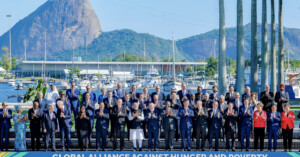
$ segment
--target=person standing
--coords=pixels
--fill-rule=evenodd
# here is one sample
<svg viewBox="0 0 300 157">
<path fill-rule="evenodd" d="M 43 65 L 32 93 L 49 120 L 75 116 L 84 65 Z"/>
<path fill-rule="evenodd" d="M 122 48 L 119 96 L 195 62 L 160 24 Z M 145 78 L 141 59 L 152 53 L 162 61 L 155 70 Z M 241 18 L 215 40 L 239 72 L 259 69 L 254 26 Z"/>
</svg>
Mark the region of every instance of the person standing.
<svg viewBox="0 0 300 157">
<path fill-rule="evenodd" d="M 177 116 L 175 111 L 172 107 L 171 109 L 171 104 L 168 100 L 167 102 L 166 100 L 165 107 L 161 112 L 162 122 L 164 131 L 165 143 L 165 150 L 173 151 L 173 146 L 175 134 L 176 124 L 176 118 Z"/>
<path fill-rule="evenodd" d="M 268 85 L 265 86 L 265 91 L 261 92 L 261 96 L 260 97 L 261 101 L 264 105 L 263 110 L 267 112 L 271 111 L 271 107 L 273 103 L 274 99 L 274 93 L 272 92 L 270 92 L 270 86 Z"/>
<path fill-rule="evenodd" d="M 258 110 L 254 112 L 254 118 L 253 116 L 254 126 L 254 151 L 257 151 L 258 144 L 258 140 L 260 140 L 260 151 L 263 151 L 264 147 L 264 143 L 265 131 L 267 116 L 266 111 L 262 111 L 263 105 L 262 103 L 257 104 Z"/>
<path fill-rule="evenodd" d="M 295 116 L 294 112 L 290 110 L 290 106 L 289 104 L 285 104 L 284 106 L 285 110 L 281 113 L 281 124 L 282 132 L 284 143 L 284 150 L 286 153 L 288 148 L 290 153 L 292 150 L 292 146 L 293 132 L 294 126 Z"/>
<path fill-rule="evenodd" d="M 96 101 L 93 101 L 91 98 L 91 97 L 90 93 L 86 93 L 85 96 L 85 101 L 82 101 L 81 106 L 84 106 L 86 109 L 87 114 L 88 112 L 90 123 L 90 128 L 91 126 L 90 130 L 91 130 L 89 137 L 89 144 L 91 148 L 92 129 L 93 131 L 94 125 L 94 119 L 95 109 L 95 105 Z"/>
<path fill-rule="evenodd" d="M 87 85 L 86 87 L 86 91 L 87 92 L 83 93 L 82 97 L 82 101 L 85 102 L 86 100 L 86 94 L 89 93 L 90 97 L 90 101 L 94 104 L 98 101 L 96 100 L 97 98 L 95 93 L 91 91 L 93 90 L 92 89 L 91 85 Z"/>
<path fill-rule="evenodd" d="M 268 139 L 268 151 L 271 151 L 272 149 L 272 138 L 273 140 L 273 147 L 275 153 L 277 150 L 277 138 L 278 132 L 280 125 L 280 119 L 281 117 L 280 112 L 277 111 L 277 106 L 274 104 L 271 109 L 273 110 L 269 112 L 268 111 L 267 119 Z"/>
<path fill-rule="evenodd" d="M 102 151 L 106 151 L 107 134 L 109 126 L 109 110 L 105 109 L 104 106 L 105 106 L 103 102 L 101 102 L 99 106 L 99 109 L 95 111 L 96 127 L 95 125 L 96 131 L 96 141 L 97 151 L 101 151 L 100 150 L 101 147 Z"/>
<path fill-rule="evenodd" d="M 246 133 L 246 151 L 249 151 L 250 143 L 250 137 L 252 126 L 253 112 L 253 108 L 249 106 L 249 102 L 247 98 L 244 102 L 244 106 L 241 107 L 239 113 L 240 121 L 241 135 L 241 151 L 243 151 L 244 147 L 244 136 Z"/>
<path fill-rule="evenodd" d="M 229 87 L 229 92 L 227 92 L 225 96 L 225 100 L 227 103 L 231 102 L 235 99 L 235 95 L 234 88 L 231 84 Z"/>
<path fill-rule="evenodd" d="M 28 118 L 26 114 L 21 112 L 23 112 L 21 105 L 17 105 L 15 106 L 16 112 L 13 116 L 13 120 L 15 124 L 14 126 L 15 130 L 15 141 L 14 148 L 15 146 L 15 151 L 20 152 L 25 151 L 27 150 L 26 143 L 26 122 Z"/>
<path fill-rule="evenodd" d="M 39 152 L 40 146 L 41 130 L 41 124 L 43 116 L 44 111 L 43 110 L 39 108 L 39 104 L 36 100 L 33 104 L 33 108 L 29 109 L 28 114 L 28 115 L 30 122 L 30 127 L 31 141 L 31 145 L 32 151 L 35 151 L 35 147 Z"/>
<path fill-rule="evenodd" d="M 57 132 L 58 128 L 58 124 L 56 114 L 54 111 L 54 105 L 49 105 L 48 107 L 48 111 L 45 112 L 43 118 L 43 125 L 42 123 L 43 132 L 45 135 L 45 144 L 46 148 L 45 151 L 46 153 L 49 149 L 49 143 L 51 139 L 52 147 L 52 151 L 55 152 L 56 152 L 55 137 L 55 133 Z"/>
<path fill-rule="evenodd" d="M 209 149 L 211 152 L 212 148 L 212 141 L 214 135 L 215 137 L 215 151 L 218 151 L 219 147 L 219 136 L 220 130 L 222 126 L 222 113 L 218 107 L 218 103 L 216 100 L 213 104 L 213 109 L 208 112 L 209 119 L 210 123 L 209 132 L 210 132 L 209 137 Z"/>
<path fill-rule="evenodd" d="M 275 101 L 277 104 L 277 106 L 278 112 L 282 112 L 284 108 L 284 105 L 289 102 L 289 96 L 288 92 L 285 92 L 285 85 L 283 84 L 282 83 L 279 87 L 280 91 L 276 93 L 275 97 Z"/>
<path fill-rule="evenodd" d="M 196 126 L 194 132 L 196 131 L 196 150 L 198 151 L 200 148 L 200 137 L 201 139 L 201 147 L 202 151 L 205 151 L 205 146 L 206 134 L 206 130 L 208 127 L 207 121 L 208 115 L 206 108 L 205 109 L 202 105 L 202 101 L 200 100 L 197 101 L 197 106 L 198 107 L 194 108 L 194 112 L 195 126 Z"/>
<path fill-rule="evenodd" d="M 165 97 L 164 93 L 160 91 L 160 86 L 156 86 L 155 90 L 157 90 L 151 94 L 151 98 L 153 99 L 154 95 L 157 95 L 158 96 L 158 100 L 161 101 L 165 101 Z"/>
<path fill-rule="evenodd" d="M 125 94 L 125 90 L 122 89 L 122 84 L 120 83 L 117 84 L 117 90 L 116 88 L 113 92 L 114 97 L 117 99 L 123 99 Z"/>
<path fill-rule="evenodd" d="M 242 101 L 243 101 L 250 98 L 251 93 L 251 89 L 250 86 L 246 86 L 245 88 L 245 92 L 242 96 Z"/>
<path fill-rule="evenodd" d="M 80 138 L 79 142 L 80 150 L 83 151 L 83 150 L 88 151 L 89 145 L 89 139 L 91 132 L 91 127 L 89 115 L 84 106 L 81 106 L 80 109 L 80 111 L 76 117 L 76 120 L 78 124 L 79 140 Z"/>
<path fill-rule="evenodd" d="M 71 106 L 71 110 L 73 111 L 74 117 L 77 116 L 79 108 L 79 105 L 80 89 L 75 88 L 75 83 L 73 80 L 71 83 L 71 88 L 66 91 L 67 98 L 70 100 Z M 76 126 L 76 123 L 75 124 Z"/>
<path fill-rule="evenodd" d="M 237 111 L 233 109 L 233 103 L 230 103 L 229 102 L 227 110 L 226 108 L 224 112 L 225 125 L 224 125 L 226 137 L 226 151 L 229 151 L 230 148 L 234 153 L 235 149 L 235 135 L 236 131 L 237 123 L 238 112 Z M 230 144 L 230 138 L 231 140 L 231 147 Z"/>
<path fill-rule="evenodd" d="M 6 102 L 3 102 L 2 105 L 2 109 L 0 109 L 0 141 L 1 151 L 5 150 L 4 149 L 4 147 L 6 151 L 8 151 L 9 143 L 9 130 L 11 127 L 12 112 L 11 109 L 8 109 L 8 106 Z M 3 138 L 5 138 L 5 143 L 3 143 Z"/>
<path fill-rule="evenodd" d="M 59 124 L 61 138 L 62 150 L 64 153 L 65 149 L 65 145 L 68 152 L 69 150 L 70 152 L 71 137 L 71 128 L 73 124 L 72 121 L 72 113 L 71 109 L 67 106 L 65 106 L 63 101 L 58 101 L 57 104 L 58 108 L 57 112 L 57 116 Z M 65 143 L 65 136 L 66 138 L 66 146 Z"/>
<path fill-rule="evenodd" d="M 48 109 L 47 105 L 47 101 L 43 98 L 43 92 L 39 92 L 38 94 L 38 98 L 36 100 L 35 99 L 33 103 L 36 102 L 38 102 L 39 106 L 38 107 L 43 110 L 43 111 Z"/>
<path fill-rule="evenodd" d="M 145 115 L 145 119 L 147 123 L 148 137 L 148 151 L 151 151 L 152 149 L 152 141 L 154 138 L 154 150 L 157 151 L 158 151 L 158 134 L 160 126 L 159 125 L 160 111 L 157 109 L 155 107 L 153 103 L 150 103 L 148 107 L 150 107 L 146 110 Z"/>
</svg>

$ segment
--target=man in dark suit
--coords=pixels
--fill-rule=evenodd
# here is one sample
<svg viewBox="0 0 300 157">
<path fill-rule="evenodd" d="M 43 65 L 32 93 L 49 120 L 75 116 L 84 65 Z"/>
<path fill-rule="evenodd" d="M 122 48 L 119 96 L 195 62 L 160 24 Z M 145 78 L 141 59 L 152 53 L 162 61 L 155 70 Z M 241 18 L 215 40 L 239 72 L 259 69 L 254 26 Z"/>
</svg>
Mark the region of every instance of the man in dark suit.
<svg viewBox="0 0 300 157">
<path fill-rule="evenodd" d="M 273 103 L 274 99 L 274 93 L 270 92 L 270 86 L 268 85 L 265 86 L 265 91 L 263 92 L 261 92 L 260 98 L 262 103 L 264 104 L 263 109 L 263 110 L 267 112 L 271 111 L 271 107 Z"/>
<path fill-rule="evenodd" d="M 116 88 L 113 92 L 114 97 L 117 99 L 123 99 L 125 94 L 125 90 L 122 89 L 122 84 L 120 83 L 117 84 L 117 90 Z"/>
<path fill-rule="evenodd" d="M 39 106 L 39 108 L 43 110 L 43 111 L 48 109 L 47 106 L 47 102 L 43 97 L 43 92 L 39 92 L 38 94 L 38 98 L 35 100 L 34 101 L 34 102 L 38 102 Z"/>
<path fill-rule="evenodd" d="M 100 147 L 104 152 L 106 149 L 107 137 L 107 133 L 109 126 L 109 111 L 103 107 L 105 106 L 103 102 L 101 102 L 98 110 L 95 111 L 96 126 L 96 141 L 97 151 L 100 151 Z"/>
<path fill-rule="evenodd" d="M 191 92 L 186 89 L 186 85 L 187 84 L 183 83 L 181 85 L 181 90 L 178 91 L 177 94 L 178 95 L 181 102 L 183 105 L 183 100 L 188 99 L 189 101 L 191 93 Z"/>
<path fill-rule="evenodd" d="M 71 105 L 71 109 L 73 112 L 74 116 L 78 116 L 77 115 L 79 109 L 80 103 L 79 105 L 80 89 L 76 89 L 75 86 L 75 82 L 71 82 L 71 88 L 66 91 L 67 98 L 70 100 Z"/>
<path fill-rule="evenodd" d="M 227 92 L 225 96 L 225 100 L 227 103 L 232 102 L 232 100 L 236 99 L 235 98 L 235 93 L 234 95 L 235 91 L 234 93 L 234 88 L 231 84 L 229 87 L 229 92 Z"/>
<path fill-rule="evenodd" d="M 202 106 L 207 109 L 207 111 L 211 109 L 212 109 L 213 100 L 209 99 L 209 94 L 207 93 L 204 94 L 204 99 L 202 101 Z"/>
<path fill-rule="evenodd" d="M 43 132 L 45 135 L 45 144 L 46 148 L 45 151 L 47 152 L 49 149 L 49 143 L 51 139 L 52 147 L 52 151 L 56 152 L 55 139 L 55 133 L 57 132 L 58 128 L 58 124 L 56 114 L 54 111 L 54 107 L 53 105 L 49 105 L 48 107 L 48 111 L 45 111 L 43 118 L 42 129 L 43 127 Z"/>
<path fill-rule="evenodd" d="M 154 95 L 157 95 L 158 96 L 158 100 L 161 101 L 165 101 L 165 97 L 164 92 L 163 94 L 160 90 L 160 86 L 156 86 L 155 90 L 157 90 L 151 94 L 151 98 L 153 99 Z"/>
<path fill-rule="evenodd" d="M 124 104 L 129 112 L 129 109 L 133 108 L 132 107 L 133 102 L 131 101 L 130 97 L 130 93 L 126 93 L 124 98 L 123 99 L 123 106 Z"/>
<path fill-rule="evenodd" d="M 206 108 L 205 109 L 202 105 L 202 101 L 198 99 L 196 108 L 194 108 L 194 116 L 195 121 L 194 126 L 195 126 L 193 132 L 196 132 L 196 148 L 198 152 L 200 148 L 200 137 L 201 139 L 201 147 L 202 151 L 205 151 L 205 146 L 206 134 L 206 130 L 208 126 L 207 122 L 208 114 Z"/>
<path fill-rule="evenodd" d="M 93 91 L 92 93 L 92 87 L 89 85 L 86 86 L 86 91 L 87 92 L 83 93 L 82 97 L 82 101 L 85 102 L 86 100 L 86 94 L 89 93 L 90 94 L 90 98 L 91 102 L 95 104 L 97 102 L 96 98 L 97 99 L 96 95 Z"/>
<path fill-rule="evenodd" d="M 136 85 L 132 85 L 131 90 L 129 93 L 131 94 L 131 101 L 133 102 L 137 102 L 139 95 L 139 93 L 137 93 L 137 89 Z"/>
<path fill-rule="evenodd" d="M 194 118 L 194 112 L 189 106 L 189 101 L 190 100 L 187 99 L 183 100 L 183 107 L 178 111 L 178 115 L 180 118 L 180 129 L 182 142 L 181 145 L 181 150 L 184 151 L 186 144 L 185 140 L 187 140 L 187 150 L 190 151 L 191 151 L 191 132 L 193 127 L 193 123 L 192 119 Z"/>
<path fill-rule="evenodd" d="M 66 138 L 66 147 L 67 151 L 70 151 L 71 137 L 71 128 L 73 124 L 72 121 L 72 112 L 68 106 L 65 106 L 63 101 L 58 101 L 57 104 L 58 108 L 57 113 L 57 117 L 58 119 L 61 136 L 62 151 L 64 152 L 65 150 L 65 136 Z"/>
<path fill-rule="evenodd" d="M 71 109 L 71 105 L 69 100 L 66 96 L 66 94 L 63 90 L 60 95 L 60 99 L 59 97 L 56 101 L 56 105 L 58 101 L 63 101 L 64 106 L 68 108 L 72 111 Z M 56 106 L 57 108 L 59 107 L 57 106 Z"/>
<path fill-rule="evenodd" d="M 172 107 L 171 109 L 171 104 L 168 100 L 165 104 L 165 108 L 161 111 L 161 116 L 163 120 L 162 119 L 164 132 L 165 142 L 165 148 L 166 152 L 168 150 L 172 151 L 173 149 L 173 143 L 175 134 L 176 124 L 176 116 L 177 116 L 175 111 Z"/>
<path fill-rule="evenodd" d="M 241 108 L 239 114 L 240 119 L 241 135 L 241 151 L 243 151 L 244 147 L 244 136 L 246 133 L 246 151 L 249 151 L 250 141 L 250 135 L 252 127 L 253 111 L 253 106 L 252 108 L 249 104 L 249 102 L 247 98 L 244 102 L 244 106 L 242 107 Z"/>
<path fill-rule="evenodd" d="M 90 93 L 86 93 L 85 97 L 85 101 L 82 101 L 81 106 L 84 106 L 86 108 L 86 112 L 88 113 L 91 126 L 91 131 L 89 137 L 89 143 L 91 146 L 92 131 L 94 127 L 94 119 L 95 105 L 96 101 L 91 100 Z"/>
<path fill-rule="evenodd" d="M 41 123 L 43 115 L 43 110 L 39 108 L 39 104 L 37 101 L 33 103 L 33 108 L 29 109 L 28 114 L 29 119 L 30 121 L 30 125 L 31 141 L 31 145 L 32 151 L 35 151 L 35 147 L 36 148 L 38 152 L 40 148 L 41 126 Z"/>
<path fill-rule="evenodd" d="M 169 100 L 171 104 L 171 108 L 173 108 L 175 110 L 176 114 L 177 115 L 178 115 L 178 112 L 179 110 L 182 106 L 181 101 L 178 99 L 177 94 L 174 90 L 171 94 L 171 96 Z M 175 136 L 177 142 L 180 137 L 180 117 L 177 116 L 176 118 L 176 125 Z"/>
<path fill-rule="evenodd" d="M 281 116 L 280 112 L 277 111 L 277 106 L 274 104 L 271 109 L 273 110 L 269 112 L 268 111 L 267 118 L 268 140 L 268 150 L 271 151 L 272 149 L 272 138 L 273 140 L 273 148 L 276 153 L 277 149 L 277 141 L 278 131 L 280 127 L 280 120 Z M 299 116 L 298 117 L 299 119 Z"/>
<path fill-rule="evenodd" d="M 6 107 L 8 106 L 6 102 L 3 102 L 2 105 L 2 109 L 0 109 L 0 143 L 1 151 L 5 150 L 4 149 L 4 147 L 6 151 L 8 151 L 9 143 L 9 130 L 11 127 L 12 111 Z M 3 143 L 3 139 L 5 136 L 5 144 Z"/>
<path fill-rule="evenodd" d="M 215 85 L 212 87 L 213 93 L 210 94 L 209 99 L 215 101 L 217 101 L 219 99 L 220 95 L 218 91 L 218 87 L 219 86 Z"/>
<path fill-rule="evenodd" d="M 216 100 L 213 104 L 213 108 L 209 111 L 208 112 L 209 119 L 210 123 L 209 130 L 209 149 L 211 152 L 212 148 L 212 144 L 213 136 L 215 136 L 215 151 L 218 151 L 219 147 L 219 136 L 220 130 L 222 126 L 222 113 L 218 108 L 218 103 Z"/>
<path fill-rule="evenodd" d="M 117 100 L 114 96 L 113 98 L 113 93 L 110 91 L 108 91 L 107 96 L 107 98 L 104 98 L 103 101 L 105 105 L 105 108 L 109 110 L 113 110 L 111 109 L 116 105 L 117 101 Z"/>
<path fill-rule="evenodd" d="M 237 124 L 236 119 L 238 117 L 238 113 L 237 111 L 233 109 L 233 103 L 229 103 L 228 106 L 227 110 L 226 108 L 223 114 L 225 121 L 225 127 L 224 125 L 226 136 L 226 151 L 229 151 L 229 149 L 232 149 L 233 153 L 235 150 L 235 138 L 236 128 Z M 231 138 L 231 148 L 230 145 L 230 136 Z"/>
<path fill-rule="evenodd" d="M 112 115 L 114 120 L 112 124 L 113 130 L 113 151 L 115 151 L 117 147 L 117 134 L 119 130 L 120 132 L 120 150 L 123 151 L 124 147 L 124 135 L 126 122 L 125 124 L 125 118 L 127 115 L 126 107 L 123 104 L 122 98 L 117 100 L 117 105 L 115 105 L 112 109 Z"/>
<path fill-rule="evenodd" d="M 138 101 L 139 105 L 139 109 L 143 110 L 142 111 L 146 109 L 149 103 L 149 101 L 145 100 L 144 97 L 144 93 L 141 93 L 140 92 Z"/>
<path fill-rule="evenodd" d="M 204 97 L 204 95 L 202 91 L 202 87 L 200 86 L 198 86 L 197 89 L 197 93 L 195 94 L 196 100 L 197 102 L 198 100 L 202 101 Z"/>
<path fill-rule="evenodd" d="M 279 113 L 280 111 L 280 113 L 284 111 L 284 105 L 289 102 L 289 96 L 288 92 L 285 92 L 285 85 L 283 84 L 282 83 L 279 87 L 280 91 L 276 93 L 275 97 L 275 101 L 277 104 L 277 109 Z"/>
<path fill-rule="evenodd" d="M 247 100 L 248 104 L 249 102 L 249 100 L 247 99 L 245 99 L 244 102 L 244 103 L 240 101 L 240 95 L 237 91 L 235 94 L 235 99 L 230 103 L 233 103 L 233 109 L 239 114 L 241 109 L 243 106 L 245 102 L 245 101 L 246 100 Z M 238 139 L 241 140 L 241 128 L 240 117 L 237 118 L 238 130 Z"/>
<path fill-rule="evenodd" d="M 158 151 L 158 134 L 160 126 L 159 127 L 160 111 L 157 109 L 156 109 L 153 103 L 150 103 L 148 107 L 150 107 L 146 110 L 145 115 L 145 121 L 147 122 L 148 138 L 148 151 L 151 151 L 152 149 L 152 141 L 154 138 L 154 150 L 157 151 Z"/>
<path fill-rule="evenodd" d="M 246 100 L 244 99 L 249 99 L 251 95 L 251 89 L 248 85 L 247 87 L 246 85 L 245 92 L 242 96 L 242 101 Z"/>
</svg>

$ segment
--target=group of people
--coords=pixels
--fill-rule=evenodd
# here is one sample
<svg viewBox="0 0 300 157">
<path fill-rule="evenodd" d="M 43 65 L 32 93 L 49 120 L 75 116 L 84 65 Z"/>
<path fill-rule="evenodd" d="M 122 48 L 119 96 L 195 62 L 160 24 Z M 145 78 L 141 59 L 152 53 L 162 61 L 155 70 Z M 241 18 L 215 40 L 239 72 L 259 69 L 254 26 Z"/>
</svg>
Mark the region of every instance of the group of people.
<svg viewBox="0 0 300 157">
<path fill-rule="evenodd" d="M 63 151 L 70 151 L 71 138 L 72 118 L 75 117 L 75 127 L 81 151 L 87 151 L 91 144 L 92 135 L 94 128 L 96 133 L 96 151 L 105 151 L 108 137 L 112 140 L 114 152 L 117 148 L 117 136 L 120 140 L 120 150 L 124 150 L 125 130 L 127 126 L 129 140 L 133 141 L 133 151 L 143 151 L 143 141 L 148 137 L 148 151 L 157 151 L 162 132 L 165 140 L 165 150 L 173 151 L 174 141 L 181 138 L 181 151 L 192 151 L 191 141 L 196 140 L 196 151 L 205 151 L 206 147 L 205 142 L 208 138 L 209 143 L 208 150 L 219 151 L 219 140 L 226 137 L 226 151 L 235 151 L 236 138 L 240 141 L 241 151 L 250 149 L 250 135 L 254 130 L 254 151 L 264 150 L 264 141 L 266 130 L 268 134 L 268 151 L 277 151 L 277 139 L 279 130 L 282 130 L 284 145 L 284 151 L 291 151 L 295 116 L 294 112 L 290 110 L 289 97 L 284 85 L 280 85 L 279 90 L 275 95 L 270 91 L 270 87 L 266 84 L 265 91 L 261 92 L 259 102 L 257 93 L 251 93 L 251 89 L 247 86 L 242 96 L 231 86 L 225 96 L 219 94 L 217 86 L 213 86 L 212 94 L 204 93 L 199 85 L 195 94 L 188 91 L 184 82 L 181 86 L 182 90 L 177 91 L 173 87 L 168 95 L 160 91 L 160 86 L 156 86 L 155 91 L 151 95 L 145 87 L 141 93 L 137 93 L 137 87 L 133 84 L 129 93 L 125 91 L 119 82 L 116 89 L 108 91 L 104 88 L 100 90 L 102 94 L 97 97 L 88 84 L 80 102 L 81 91 L 75 87 L 75 82 L 71 82 L 71 88 L 58 94 L 55 86 L 51 85 L 45 96 L 40 92 L 37 99 L 33 103 L 33 107 L 28 111 L 28 115 L 23 112 L 22 106 L 15 105 L 16 113 L 12 115 L 12 112 L 4 101 L 0 110 L 0 143 L 1 151 L 9 149 L 9 130 L 11 126 L 11 120 L 13 118 L 15 134 L 15 151 L 26 151 L 26 121 L 30 120 L 31 149 L 40 151 L 40 140 L 43 135 L 45 146 L 45 151 L 50 151 L 50 144 L 52 148 L 51 151 L 56 151 L 55 135 L 59 132 Z M 260 141 L 260 146 L 258 149 L 258 141 Z M 100 105 L 96 110 L 96 104 Z M 213 138 L 215 142 L 213 147 Z"/>
</svg>

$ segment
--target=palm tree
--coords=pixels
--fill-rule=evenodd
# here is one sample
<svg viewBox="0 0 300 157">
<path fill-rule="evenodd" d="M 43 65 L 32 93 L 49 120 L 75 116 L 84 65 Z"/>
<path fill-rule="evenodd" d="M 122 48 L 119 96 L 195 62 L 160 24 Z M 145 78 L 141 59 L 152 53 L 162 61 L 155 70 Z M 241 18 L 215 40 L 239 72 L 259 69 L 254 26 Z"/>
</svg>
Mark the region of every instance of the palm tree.
<svg viewBox="0 0 300 157">
<path fill-rule="evenodd" d="M 284 82 L 284 60 L 283 43 L 283 26 L 282 9 L 282 0 L 279 0 L 278 22 L 279 24 L 278 39 L 279 37 L 278 42 L 278 52 L 279 50 L 278 55 L 278 84 L 283 84 Z"/>
<path fill-rule="evenodd" d="M 226 48 L 225 29 L 225 13 L 224 4 L 224 0 L 219 0 L 219 53 L 218 78 L 218 82 L 219 90 L 220 94 L 221 94 L 225 95 L 226 89 L 226 78 L 227 74 L 226 69 Z"/>
<path fill-rule="evenodd" d="M 271 0 L 271 55 L 270 59 L 271 65 L 271 91 L 274 93 L 276 93 L 277 86 L 276 69 L 276 58 L 275 41 L 275 13 L 274 0 Z"/>
<path fill-rule="evenodd" d="M 258 61 L 257 52 L 257 2 L 256 0 L 252 0 L 251 7 L 251 75 L 250 79 L 251 89 L 252 91 L 257 93 L 258 91 L 258 78 L 257 65 Z"/>
<path fill-rule="evenodd" d="M 244 57 L 244 42 L 243 23 L 243 0 L 237 0 L 237 66 L 237 72 L 236 87 L 236 91 L 240 93 L 243 93 L 244 91 L 244 70 L 245 66 Z"/>
<path fill-rule="evenodd" d="M 264 91 L 265 87 L 268 83 L 268 62 L 267 45 L 267 26 L 268 28 L 267 21 L 267 0 L 262 0 L 262 25 L 261 32 L 262 30 L 261 39 L 261 67 L 262 65 L 261 74 L 261 91 Z"/>
</svg>

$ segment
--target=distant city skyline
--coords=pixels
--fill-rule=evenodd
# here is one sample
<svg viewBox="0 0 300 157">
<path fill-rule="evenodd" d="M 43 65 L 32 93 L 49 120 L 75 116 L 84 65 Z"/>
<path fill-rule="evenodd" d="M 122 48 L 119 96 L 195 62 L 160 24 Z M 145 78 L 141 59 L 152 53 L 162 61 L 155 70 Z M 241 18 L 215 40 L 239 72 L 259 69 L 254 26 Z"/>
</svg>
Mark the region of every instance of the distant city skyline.
<svg viewBox="0 0 300 157">
<path fill-rule="evenodd" d="M 130 29 L 139 33 L 147 33 L 167 39 L 172 39 L 172 32 L 175 32 L 175 39 L 180 39 L 207 32 L 214 29 L 218 29 L 219 24 L 218 20 L 219 13 L 218 0 L 162 0 L 95 0 L 89 0 L 99 19 L 103 30 L 105 32 L 122 29 Z M 7 15 L 13 15 L 10 19 L 12 26 L 27 16 L 48 0 L 2 0 L 0 3 L 1 7 L 0 14 L 0 35 L 4 34 L 9 28 Z M 300 0 L 290 0 L 288 1 L 283 1 L 283 22 L 285 27 L 296 28 L 300 28 L 300 21 L 298 20 L 300 15 Z M 226 27 L 236 27 L 236 0 L 225 0 Z M 251 0 L 244 0 L 244 24 L 250 23 L 251 5 Z M 258 23 L 261 23 L 261 1 L 258 1 Z M 276 24 L 278 19 L 278 0 L 275 0 L 276 18 Z M 270 23 L 270 1 L 268 1 L 268 23 Z"/>
</svg>

